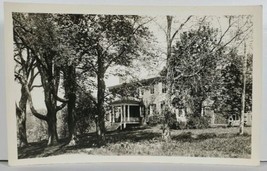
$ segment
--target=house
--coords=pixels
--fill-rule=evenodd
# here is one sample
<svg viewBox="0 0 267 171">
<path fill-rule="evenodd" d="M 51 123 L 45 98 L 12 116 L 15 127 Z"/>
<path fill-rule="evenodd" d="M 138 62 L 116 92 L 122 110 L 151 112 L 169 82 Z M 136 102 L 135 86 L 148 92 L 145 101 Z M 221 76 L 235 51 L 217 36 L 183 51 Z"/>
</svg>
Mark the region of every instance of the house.
<svg viewBox="0 0 267 171">
<path fill-rule="evenodd" d="M 165 104 L 166 104 L 168 99 L 166 81 L 165 77 L 159 77 L 155 77 L 141 80 L 137 82 L 123 83 L 114 86 L 108 87 L 109 92 L 113 94 L 114 98 L 112 102 L 110 103 L 111 109 L 107 117 L 110 123 L 118 123 L 122 126 L 120 127 L 125 129 L 126 125 L 135 124 L 144 124 L 148 121 L 149 117 L 157 115 L 162 116 Z M 172 112 L 176 114 L 177 121 L 186 121 L 186 114 L 185 109 L 181 108 L 177 105 L 173 104 Z M 170 97 L 174 103 L 177 99 L 174 97 Z"/>
<path fill-rule="evenodd" d="M 113 94 L 114 98 L 112 102 L 110 103 L 111 109 L 107 117 L 110 123 L 119 123 L 123 129 L 128 125 L 133 124 L 144 124 L 149 121 L 149 117 L 157 115 L 162 117 L 164 108 L 166 103 L 169 99 L 172 105 L 171 111 L 176 114 L 176 118 L 178 122 L 187 122 L 187 114 L 191 110 L 186 108 L 182 105 L 180 105 L 180 101 L 176 96 L 168 97 L 167 92 L 166 80 L 165 77 L 160 77 L 155 77 L 141 80 L 139 81 L 126 83 L 124 82 L 118 85 L 108 87 L 109 92 Z M 201 116 L 210 116 L 210 125 L 215 125 L 219 123 L 223 120 L 216 116 L 212 107 L 215 102 L 208 97 L 208 98 L 203 101 L 202 104 Z M 227 124 L 227 121 L 224 117 L 225 121 L 224 124 Z"/>
<path fill-rule="evenodd" d="M 146 79 L 136 82 L 126 83 L 122 83 L 116 86 L 108 87 L 108 90 L 113 93 L 115 97 L 111 104 L 111 111 L 109 114 L 109 121 L 112 123 L 121 123 L 124 129 L 127 124 L 143 124 L 147 122 L 149 116 L 158 115 L 162 114 L 164 104 L 166 103 L 167 94 L 167 88 L 165 83 L 165 79 L 162 77 L 155 77 Z"/>
</svg>

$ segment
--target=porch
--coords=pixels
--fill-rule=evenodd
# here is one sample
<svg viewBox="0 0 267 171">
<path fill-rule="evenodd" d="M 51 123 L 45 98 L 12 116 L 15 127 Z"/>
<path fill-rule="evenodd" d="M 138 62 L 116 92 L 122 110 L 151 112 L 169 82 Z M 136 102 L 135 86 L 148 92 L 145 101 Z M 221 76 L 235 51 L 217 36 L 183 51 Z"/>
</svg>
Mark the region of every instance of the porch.
<svg viewBox="0 0 267 171">
<path fill-rule="evenodd" d="M 140 102 L 141 101 L 125 99 L 123 100 L 118 100 L 111 103 L 111 108 L 112 106 L 111 112 L 109 116 L 109 120 L 111 123 L 120 123 L 120 127 L 121 129 L 125 129 L 127 125 L 132 124 L 141 124 L 143 120 L 143 108 Z"/>
</svg>

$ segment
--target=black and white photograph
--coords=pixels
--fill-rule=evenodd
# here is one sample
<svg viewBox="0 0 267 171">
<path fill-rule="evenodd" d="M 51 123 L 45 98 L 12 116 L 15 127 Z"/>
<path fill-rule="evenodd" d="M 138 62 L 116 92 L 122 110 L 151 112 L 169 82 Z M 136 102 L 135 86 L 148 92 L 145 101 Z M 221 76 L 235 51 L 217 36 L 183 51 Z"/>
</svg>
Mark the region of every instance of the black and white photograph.
<svg viewBox="0 0 267 171">
<path fill-rule="evenodd" d="M 6 58 L 11 62 L 8 68 L 12 74 L 6 76 L 11 80 L 12 110 L 8 113 L 12 135 L 13 151 L 12 158 L 17 161 L 40 159 L 53 159 L 53 157 L 81 156 L 136 157 L 175 157 L 203 159 L 215 159 L 214 163 L 230 159 L 233 163 L 237 158 L 248 162 L 257 158 L 257 125 L 259 105 L 255 103 L 259 98 L 260 90 L 256 90 L 260 79 L 257 75 L 260 71 L 261 49 L 258 34 L 260 27 L 259 7 L 240 7 L 240 13 L 238 7 L 228 9 L 235 12 L 224 12 L 228 7 L 218 9 L 218 13 L 210 7 L 189 11 L 185 9 L 176 12 L 169 12 L 167 7 L 158 13 L 157 8 L 140 12 L 128 12 L 109 9 L 105 13 L 102 7 L 99 13 L 92 6 L 88 12 L 62 11 L 55 12 L 31 9 L 29 11 L 9 10 L 9 46 Z"/>
</svg>

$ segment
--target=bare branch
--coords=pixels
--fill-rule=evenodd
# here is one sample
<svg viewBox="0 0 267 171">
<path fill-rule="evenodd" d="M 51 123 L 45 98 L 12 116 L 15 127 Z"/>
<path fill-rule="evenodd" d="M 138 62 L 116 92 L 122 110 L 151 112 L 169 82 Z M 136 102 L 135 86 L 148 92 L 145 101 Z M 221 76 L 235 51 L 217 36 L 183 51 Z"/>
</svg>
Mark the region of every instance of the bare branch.
<svg viewBox="0 0 267 171">
<path fill-rule="evenodd" d="M 64 103 L 68 102 L 69 100 L 58 96 L 57 93 L 56 95 L 54 91 L 53 95 L 57 101 Z"/>
<path fill-rule="evenodd" d="M 34 85 L 30 87 L 30 91 L 31 91 L 35 88 L 39 88 L 44 86 L 42 85 Z"/>
<path fill-rule="evenodd" d="M 227 28 L 222 35 L 217 43 L 217 45 L 219 45 L 226 34 L 233 25 L 234 23 L 235 22 L 231 23 L 232 19 L 232 17 L 229 17 L 228 23 L 229 23 Z M 213 51 L 213 50 L 212 49 L 212 51 Z"/>
<path fill-rule="evenodd" d="M 56 107 L 56 111 L 58 111 L 62 109 L 66 106 L 67 103 L 62 103 L 61 105 Z"/>
<path fill-rule="evenodd" d="M 28 93 L 28 103 L 30 107 L 32 114 L 39 119 L 47 121 L 48 117 L 47 119 L 47 116 L 41 114 L 37 112 L 37 111 L 34 107 L 31 94 L 29 90 L 28 85 L 26 85 L 26 89 L 25 87 L 26 91 L 27 95 Z"/>
<path fill-rule="evenodd" d="M 23 64 L 18 60 L 15 58 L 14 57 L 15 62 L 16 62 L 21 65 Z M 17 56 L 19 56 L 18 54 Z"/>
<path fill-rule="evenodd" d="M 251 26 L 246 29 L 247 30 L 242 31 L 238 30 L 241 32 L 237 32 L 237 34 L 233 37 L 231 39 L 218 49 L 219 50 L 225 47 L 229 44 L 236 38 L 246 32 L 250 29 L 252 28 L 252 24 Z"/>
<path fill-rule="evenodd" d="M 165 34 L 166 36 L 167 34 L 166 29 L 162 27 L 159 23 L 154 20 L 152 20 L 155 24 L 159 26 L 159 27 Z"/>
<path fill-rule="evenodd" d="M 190 19 L 192 16 L 191 14 L 179 27 L 174 33 L 172 36 L 170 41 L 172 42 L 175 37 L 177 34 L 183 27 Z"/>
</svg>

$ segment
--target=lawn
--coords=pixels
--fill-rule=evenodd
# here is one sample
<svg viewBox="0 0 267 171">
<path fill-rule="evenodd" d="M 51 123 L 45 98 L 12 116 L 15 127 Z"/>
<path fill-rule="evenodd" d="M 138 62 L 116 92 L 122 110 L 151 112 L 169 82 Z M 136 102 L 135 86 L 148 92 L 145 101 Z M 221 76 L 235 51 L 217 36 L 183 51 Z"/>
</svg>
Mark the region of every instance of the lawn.
<svg viewBox="0 0 267 171">
<path fill-rule="evenodd" d="M 161 137 L 161 131 L 160 126 L 150 127 L 144 127 L 128 130 L 118 131 L 120 130 L 107 132 L 106 139 L 107 144 L 101 147 L 97 147 L 95 134 L 91 133 L 86 135 L 80 136 L 76 146 L 67 146 L 64 140 L 56 146 L 46 147 L 46 142 L 44 141 L 36 143 L 31 143 L 29 147 L 18 148 L 19 158 L 26 158 L 45 157 L 53 155 L 71 154 L 75 154 L 79 153 L 93 155 L 142 155 L 165 156 L 179 156 L 202 157 L 215 157 L 238 158 L 250 158 L 251 152 L 251 128 L 245 128 L 245 134 L 242 136 L 238 135 L 238 127 L 228 128 L 212 128 L 197 130 L 171 130 L 171 140 L 168 142 L 163 141 Z"/>
</svg>

